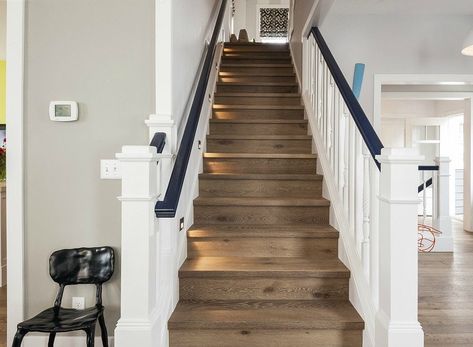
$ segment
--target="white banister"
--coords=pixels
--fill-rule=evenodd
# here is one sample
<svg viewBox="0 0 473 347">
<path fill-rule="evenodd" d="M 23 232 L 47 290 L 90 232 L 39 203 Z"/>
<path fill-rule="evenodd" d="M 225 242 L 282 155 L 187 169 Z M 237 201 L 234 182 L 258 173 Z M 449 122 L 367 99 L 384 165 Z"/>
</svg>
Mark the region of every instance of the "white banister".
<svg viewBox="0 0 473 347">
<path fill-rule="evenodd" d="M 381 164 L 379 202 L 380 227 L 379 244 L 380 248 L 379 263 L 379 306 L 376 323 L 376 346 L 399 347 L 403 346 L 416 347 L 423 347 L 423 332 L 418 319 L 418 277 L 417 222 L 417 208 L 419 201 L 417 192 L 418 180 L 418 166 L 422 159 L 415 150 L 407 148 L 398 149 L 383 149 L 382 154 L 376 157 Z"/>
<path fill-rule="evenodd" d="M 115 330 L 115 346 L 137 346 L 152 347 L 157 340 L 157 322 L 158 318 L 156 309 L 157 287 L 157 261 L 158 257 L 157 234 L 155 227 L 155 214 L 154 210 L 158 197 L 158 180 L 157 151 L 155 147 L 145 146 L 124 146 L 116 156 L 120 163 L 122 178 L 122 191 L 119 199 L 122 205 L 122 223 L 121 258 L 127 260 L 121 262 L 121 315 Z"/>
<path fill-rule="evenodd" d="M 451 160 L 447 157 L 438 157 L 434 160 L 439 167 L 438 173 L 434 177 L 433 187 L 434 187 L 432 199 L 434 203 L 433 225 L 441 234 L 437 235 L 436 243 L 433 252 L 453 252 L 452 224 L 450 216 L 450 169 L 449 165 Z"/>
<path fill-rule="evenodd" d="M 410 149 L 384 149 L 380 157 L 382 173 L 372 156 L 380 151 L 382 144 L 355 98 L 347 96 L 347 84 L 323 43 L 314 33 L 303 41 L 303 54 L 302 93 L 311 131 L 313 135 L 332 208 L 331 220 L 340 233 L 340 257 L 351 271 L 350 299 L 365 320 L 364 346 L 419 347 L 423 345 L 423 332 L 417 317 L 417 270 L 417 250 L 418 164 L 421 158 Z M 438 181 L 445 180 L 445 176 L 439 175 Z M 445 211 L 445 205 L 439 206 L 439 210 Z"/>
</svg>

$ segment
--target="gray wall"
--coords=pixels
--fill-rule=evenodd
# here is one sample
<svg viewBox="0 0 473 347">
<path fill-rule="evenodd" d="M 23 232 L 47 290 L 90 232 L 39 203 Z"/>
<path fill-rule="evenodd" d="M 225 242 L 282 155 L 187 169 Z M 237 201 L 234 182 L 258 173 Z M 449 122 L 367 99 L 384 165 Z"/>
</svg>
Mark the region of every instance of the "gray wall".
<svg viewBox="0 0 473 347">
<path fill-rule="evenodd" d="M 193 85 L 196 79 L 198 70 L 204 53 L 206 36 L 208 33 L 213 31 L 214 25 L 211 20 L 218 10 L 220 5 L 220 1 L 212 0 L 192 0 L 192 6 L 188 0 L 172 0 L 173 42 L 172 54 L 173 60 L 173 106 L 172 108 L 173 118 L 179 126 L 179 132 L 183 131 L 187 117 L 186 111 L 189 104 Z"/>
<path fill-rule="evenodd" d="M 296 70 L 297 70 L 301 78 L 302 62 L 302 32 L 310 14 L 312 8 L 314 4 L 314 0 L 295 0 L 294 4 L 293 23 L 293 30 L 290 43 Z"/>
<path fill-rule="evenodd" d="M 53 250 L 72 247 L 110 245 L 120 251 L 120 205 L 116 197 L 120 194 L 120 181 L 104 181 L 99 179 L 99 159 L 113 157 L 123 144 L 143 144 L 147 137 L 147 129 L 143 122 L 154 110 L 154 0 L 80 0 L 31 0 L 27 2 L 26 23 L 25 129 L 26 219 L 26 264 L 26 314 L 30 316 L 52 304 L 57 289 L 48 276 L 48 257 Z M 73 123 L 54 123 L 48 119 L 48 105 L 51 100 L 77 100 L 80 106 L 80 120 Z M 119 266 L 115 276 L 105 287 L 104 298 L 108 328 L 112 335 L 119 312 Z M 93 304 L 93 288 L 69 288 L 64 299 L 66 305 L 71 305 L 71 295 L 86 296 L 86 305 Z"/>
<path fill-rule="evenodd" d="M 348 80 L 351 84 L 355 63 L 366 63 L 365 78 L 361 98 L 362 107 L 371 119 L 373 112 L 373 80 L 375 74 L 391 74 L 395 73 L 412 74 L 471 74 L 473 70 L 473 58 L 464 56 L 460 54 L 463 41 L 473 25 L 473 17 L 464 15 L 403 15 L 399 14 L 375 15 L 353 15 L 333 14 L 329 13 L 322 25 L 321 30 L 334 56 Z M 336 1 L 334 9 L 339 5 Z"/>
</svg>

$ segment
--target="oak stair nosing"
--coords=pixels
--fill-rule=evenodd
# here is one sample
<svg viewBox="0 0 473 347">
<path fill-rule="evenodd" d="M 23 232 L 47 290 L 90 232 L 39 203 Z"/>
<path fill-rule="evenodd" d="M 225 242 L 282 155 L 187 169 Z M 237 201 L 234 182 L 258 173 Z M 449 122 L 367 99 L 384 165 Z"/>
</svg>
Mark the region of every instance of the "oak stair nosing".
<svg viewBox="0 0 473 347">
<path fill-rule="evenodd" d="M 213 110 L 229 110 L 227 109 L 234 110 L 304 110 L 304 107 L 301 105 L 264 105 L 250 104 L 246 105 L 238 104 L 240 105 L 222 104 L 213 104 Z M 287 121 L 284 118 L 283 121 Z"/>
<path fill-rule="evenodd" d="M 263 97 L 292 98 L 300 98 L 302 94 L 298 93 L 263 93 L 255 92 L 257 93 L 237 92 L 217 92 L 216 91 L 215 96 L 220 97 Z M 223 82 L 221 83 L 228 84 L 228 82 L 227 82 Z M 241 83 L 239 82 L 233 82 L 236 83 Z M 261 82 L 264 83 L 266 82 Z"/>
<path fill-rule="evenodd" d="M 317 159 L 317 154 L 286 154 L 264 153 L 208 153 L 208 152 L 203 155 L 204 158 L 220 159 L 218 158 L 227 159 Z"/>
<path fill-rule="evenodd" d="M 205 277 L 216 278 L 214 277 L 224 278 L 233 277 L 252 278 L 257 277 L 298 278 L 302 277 L 319 278 L 350 278 L 350 272 L 342 262 L 334 254 L 324 254 L 313 257 L 296 258 L 298 257 L 248 257 L 230 256 L 224 257 L 220 256 L 212 257 L 208 257 L 200 256 L 196 258 L 187 259 L 179 270 L 179 277 L 184 278 Z"/>
<path fill-rule="evenodd" d="M 293 64 L 256 64 L 258 63 L 252 64 L 241 64 L 225 63 L 220 64 L 221 68 L 229 67 L 248 68 L 293 68 Z M 225 83 L 230 83 L 228 82 L 222 82 Z"/>
<path fill-rule="evenodd" d="M 330 201 L 323 198 L 265 198 L 243 197 L 199 197 L 194 200 L 194 206 L 265 206 L 269 207 L 274 206 L 301 207 L 313 206 L 314 207 L 325 207 L 330 206 Z"/>
<path fill-rule="evenodd" d="M 238 227 L 230 225 L 194 225 L 186 232 L 190 240 L 196 240 L 219 239 L 224 238 L 228 239 L 237 238 L 263 238 L 267 239 L 274 238 L 297 238 L 320 239 L 339 239 L 339 232 L 332 227 L 319 225 L 315 226 L 310 226 L 280 225 L 276 226 L 268 225 L 249 225 L 246 227 Z"/>
<path fill-rule="evenodd" d="M 211 118 L 210 123 L 215 123 L 230 124 L 234 123 L 243 124 L 308 124 L 308 121 L 304 119 L 305 120 L 283 119 L 212 119 Z"/>
<path fill-rule="evenodd" d="M 285 86 L 298 87 L 298 83 L 296 82 L 245 82 L 217 82 L 217 86 Z M 266 93 L 269 94 L 278 94 L 276 93 Z M 279 93 L 282 94 L 289 94 L 287 93 Z"/>
<path fill-rule="evenodd" d="M 261 330 L 303 330 L 327 330 L 364 330 L 364 323 L 359 315 L 350 303 L 336 300 L 316 301 L 295 300 L 257 301 L 236 301 L 231 302 L 213 301 L 209 302 L 193 301 L 182 301 L 176 309 L 176 313 L 168 323 L 168 327 L 173 330 L 188 329 L 233 329 L 254 331 Z"/>
<path fill-rule="evenodd" d="M 308 135 L 208 135 L 206 139 L 219 140 L 289 140 L 287 141 L 294 140 L 312 140 L 312 136 Z"/>
<path fill-rule="evenodd" d="M 323 175 L 311 174 L 245 174 L 223 173 L 203 173 L 198 176 L 202 179 L 221 180 L 277 180 L 300 181 L 323 181 Z"/>
</svg>

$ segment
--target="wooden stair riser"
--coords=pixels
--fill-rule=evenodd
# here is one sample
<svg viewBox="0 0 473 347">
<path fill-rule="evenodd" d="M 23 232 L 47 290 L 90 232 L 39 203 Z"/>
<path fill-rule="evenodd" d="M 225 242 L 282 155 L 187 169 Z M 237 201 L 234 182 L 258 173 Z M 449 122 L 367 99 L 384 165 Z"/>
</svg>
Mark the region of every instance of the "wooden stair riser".
<svg viewBox="0 0 473 347">
<path fill-rule="evenodd" d="M 233 277 L 223 278 L 205 278 L 187 277 L 179 279 L 180 295 L 181 300 L 292 300 L 347 300 L 349 291 L 349 278 L 294 278 L 290 277 L 284 278 L 250 278 Z"/>
<path fill-rule="evenodd" d="M 207 141 L 207 150 L 210 152 L 233 153 L 279 153 L 283 154 L 288 153 L 311 153 L 312 149 L 312 140 L 255 140 L 249 139 L 235 140 L 213 139 L 209 138 Z"/>
<path fill-rule="evenodd" d="M 315 198 L 321 197 L 322 191 L 322 180 L 276 180 L 264 179 L 260 180 L 256 179 L 241 180 L 213 179 L 204 179 L 200 178 L 199 184 L 200 196 L 205 197 L 252 197 L 256 198 L 265 197 L 276 197 Z"/>
<path fill-rule="evenodd" d="M 296 79 L 295 75 L 284 75 L 280 76 L 274 75 L 273 76 L 269 75 L 268 76 L 264 75 L 259 76 L 255 75 L 235 74 L 230 73 L 228 74 L 221 74 L 218 79 L 218 82 L 253 82 L 276 83 L 295 83 Z"/>
<path fill-rule="evenodd" d="M 236 64 L 228 65 L 222 64 L 220 68 L 220 72 L 230 72 L 237 73 L 239 72 L 247 74 L 264 75 L 279 75 L 283 74 L 285 75 L 294 73 L 293 67 L 289 66 L 280 67 L 264 66 L 254 66 L 256 67 L 248 66 L 241 66 Z"/>
<path fill-rule="evenodd" d="M 286 54 L 290 54 L 290 50 L 288 45 L 264 45 L 256 44 L 258 45 L 245 44 L 247 45 L 239 44 L 225 44 L 224 49 L 224 54 L 231 53 L 255 52 L 263 52 L 266 54 L 270 54 L 274 52 L 282 52 Z"/>
<path fill-rule="evenodd" d="M 194 207 L 194 219 L 196 224 L 287 224 L 328 224 L 329 220 L 329 207 L 327 206 L 240 206 L 226 206 L 198 205 Z"/>
<path fill-rule="evenodd" d="M 280 329 L 263 330 L 253 329 L 242 330 L 236 329 L 213 329 L 209 327 L 206 329 L 170 329 L 170 346 L 189 347 L 203 346 L 208 347 L 231 347 L 240 346 L 263 347 L 284 347 L 288 346 L 293 347 L 345 347 L 362 346 L 363 330 L 322 330 L 316 329 L 312 330 L 306 329 L 302 330 Z"/>
<path fill-rule="evenodd" d="M 216 122 L 210 121 L 210 133 L 217 135 L 289 135 L 307 135 L 308 131 L 307 124 L 306 122 L 294 123 L 260 123 Z"/>
<path fill-rule="evenodd" d="M 227 64 L 288 64 L 292 63 L 290 58 L 280 57 L 269 58 L 259 57 L 223 57 L 222 62 L 222 63 Z"/>
<path fill-rule="evenodd" d="M 271 120 L 275 119 L 298 120 L 304 120 L 304 113 L 303 109 L 232 109 L 228 108 L 224 110 L 220 109 L 213 109 L 213 119 L 250 119 L 254 120 L 259 119 L 264 119 Z"/>
<path fill-rule="evenodd" d="M 263 51 L 236 51 L 232 52 L 224 52 L 223 54 L 223 58 L 231 58 L 240 57 L 249 58 L 254 57 L 275 58 L 287 58 L 291 63 L 291 56 L 289 51 L 269 51 L 271 52 Z"/>
<path fill-rule="evenodd" d="M 278 159 L 254 158 L 204 158 L 204 172 L 209 173 L 238 173 L 261 174 L 316 174 L 316 159 L 290 159 L 286 158 Z"/>
<path fill-rule="evenodd" d="M 256 254 L 261 257 L 308 257 L 306 258 L 325 256 L 336 256 L 338 248 L 338 239 L 298 238 L 248 238 L 228 237 L 226 238 L 193 238 L 188 241 L 188 257 L 195 258 L 200 256 L 211 257 L 229 256 L 250 257 Z"/>
<path fill-rule="evenodd" d="M 294 105 L 301 106 L 301 100 L 300 96 L 288 96 L 282 95 L 278 96 L 276 95 L 268 96 L 244 95 L 246 96 L 230 95 L 228 94 L 224 95 L 215 94 L 214 100 L 216 104 L 227 105 L 268 105 L 272 106 L 281 105 Z"/>
<path fill-rule="evenodd" d="M 217 83 L 217 92 L 222 93 L 297 93 L 299 90 L 297 84 L 241 84 L 221 83 Z"/>
</svg>

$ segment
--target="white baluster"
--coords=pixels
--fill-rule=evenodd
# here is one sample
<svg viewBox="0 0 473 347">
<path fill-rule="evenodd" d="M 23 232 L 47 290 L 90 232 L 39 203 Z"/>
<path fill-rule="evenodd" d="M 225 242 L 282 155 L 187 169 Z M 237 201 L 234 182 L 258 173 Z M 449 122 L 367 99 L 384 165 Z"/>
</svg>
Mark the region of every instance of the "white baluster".
<svg viewBox="0 0 473 347">
<path fill-rule="evenodd" d="M 422 175 L 423 191 L 422 190 L 423 197 L 422 201 L 423 205 L 423 219 L 422 223 L 425 224 L 427 213 L 427 205 L 426 192 L 427 188 L 425 176 L 425 171 L 422 171 Z"/>
<path fill-rule="evenodd" d="M 363 236 L 361 252 L 362 260 L 363 267 L 369 282 L 370 274 L 370 233 L 371 225 L 370 221 L 371 203 L 370 205 L 371 193 L 370 189 L 371 177 L 370 162 L 371 158 L 370 154 L 366 146 L 363 146 Z"/>
<path fill-rule="evenodd" d="M 344 119 L 345 131 L 344 144 L 345 142 L 344 151 L 344 176 L 343 195 L 343 199 L 345 215 L 348 216 L 349 214 L 349 170 L 350 170 L 349 166 L 350 160 L 349 161 L 350 151 L 350 142 L 349 138 L 350 134 L 350 122 L 348 110 L 345 104 L 343 104 L 344 112 Z"/>
<path fill-rule="evenodd" d="M 363 231 L 363 217 L 364 213 L 363 204 L 363 199 L 364 197 L 363 192 L 364 172 L 363 174 L 364 165 L 363 161 L 362 144 L 363 139 L 362 139 L 361 135 L 357 129 L 355 129 L 355 172 L 355 238 L 357 245 L 357 249 L 361 258 L 362 253 Z"/>
<path fill-rule="evenodd" d="M 441 233 L 438 237 L 434 251 L 441 252 L 452 252 L 453 250 L 452 223 L 449 213 L 450 206 L 449 205 L 450 201 L 449 197 L 450 193 L 449 186 L 450 174 L 450 170 L 449 166 L 450 160 L 448 157 L 439 157 L 435 160 L 439 168 L 435 184 L 436 193 L 433 197 L 433 200 L 436 201 L 436 212 L 435 219 L 433 215 L 433 226 L 438 229 Z"/>
<path fill-rule="evenodd" d="M 349 145 L 349 221 L 352 235 L 356 241 L 356 221 L 355 206 L 356 202 L 355 197 L 355 179 L 356 175 L 355 158 L 356 154 L 355 135 L 355 126 L 354 122 L 350 118 L 349 125 L 349 139 L 348 137 Z"/>
</svg>

